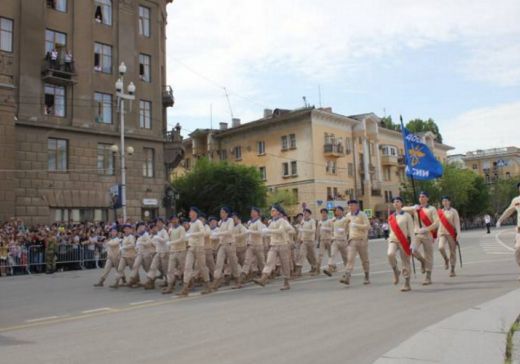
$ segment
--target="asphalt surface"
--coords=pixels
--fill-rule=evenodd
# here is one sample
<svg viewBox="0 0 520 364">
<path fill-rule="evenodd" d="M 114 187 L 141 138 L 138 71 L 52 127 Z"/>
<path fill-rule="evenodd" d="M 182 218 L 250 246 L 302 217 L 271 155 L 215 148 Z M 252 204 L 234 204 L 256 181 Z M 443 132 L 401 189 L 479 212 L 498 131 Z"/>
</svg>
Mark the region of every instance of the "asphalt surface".
<svg viewBox="0 0 520 364">
<path fill-rule="evenodd" d="M 462 239 L 464 266 L 453 279 L 442 267 L 440 254 L 436 252 L 432 286 L 424 287 L 420 285 L 422 278 L 420 272 L 412 282 L 412 292 L 404 293 L 391 283 L 392 277 L 386 258 L 386 243 L 381 240 L 370 240 L 371 285 L 363 286 L 359 259 L 350 288 L 338 283 L 339 274 L 332 278 L 307 276 L 291 282 L 291 290 L 280 293 L 281 280 L 272 281 L 265 289 L 250 284 L 241 290 L 222 289 L 217 293 L 205 297 L 195 293 L 184 299 L 161 295 L 158 290 L 93 288 L 101 271 L 95 270 L 0 278 L 0 358 L 8 358 L 8 363 L 46 362 L 59 363 L 146 363 L 319 363 L 371 363 L 383 354 L 422 329 L 456 313 L 505 294 L 520 287 L 518 279 L 520 272 L 513 258 L 513 232 L 511 228 L 504 228 L 489 235 L 482 231 L 464 232 Z"/>
</svg>

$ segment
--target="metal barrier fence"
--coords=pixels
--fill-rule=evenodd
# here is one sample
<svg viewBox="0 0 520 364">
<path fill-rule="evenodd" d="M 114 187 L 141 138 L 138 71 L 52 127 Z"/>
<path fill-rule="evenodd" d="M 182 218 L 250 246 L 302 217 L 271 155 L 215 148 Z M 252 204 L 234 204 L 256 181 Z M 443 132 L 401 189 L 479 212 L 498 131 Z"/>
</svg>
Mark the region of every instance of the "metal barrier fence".
<svg viewBox="0 0 520 364">
<path fill-rule="evenodd" d="M 42 273 L 47 271 L 47 265 L 53 266 L 58 270 L 70 270 L 93 269 L 103 267 L 106 259 L 106 253 L 97 247 L 92 247 L 92 245 L 70 245 L 58 244 L 52 257 L 48 257 L 44 245 L 20 246 L 17 251 L 10 252 L 2 268 L 11 275 L 20 274 Z"/>
</svg>

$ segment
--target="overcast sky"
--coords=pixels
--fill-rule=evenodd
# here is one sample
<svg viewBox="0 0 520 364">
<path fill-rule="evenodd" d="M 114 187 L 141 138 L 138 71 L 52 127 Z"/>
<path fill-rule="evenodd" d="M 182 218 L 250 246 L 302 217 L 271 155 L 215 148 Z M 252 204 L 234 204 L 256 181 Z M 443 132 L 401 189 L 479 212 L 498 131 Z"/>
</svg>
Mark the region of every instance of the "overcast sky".
<svg viewBox="0 0 520 364">
<path fill-rule="evenodd" d="M 380 116 L 391 115 L 396 121 L 401 113 L 405 120 L 430 117 L 438 122 L 446 143 L 456 147 L 455 152 L 520 144 L 520 0 L 320 0 L 175 0 L 168 8 L 167 45 L 167 80 L 174 88 L 177 103 L 169 111 L 169 124 L 181 123 L 186 134 L 193 129 L 210 127 L 210 109 L 212 104 L 214 128 L 222 121 L 230 121 L 231 115 L 224 89 L 228 91 L 233 115 L 245 122 L 261 118 L 264 108 L 297 108 L 303 106 L 303 95 L 311 105 L 320 106 L 320 88 L 322 106 L 331 106 L 335 112 L 347 115 L 372 112 Z"/>
</svg>

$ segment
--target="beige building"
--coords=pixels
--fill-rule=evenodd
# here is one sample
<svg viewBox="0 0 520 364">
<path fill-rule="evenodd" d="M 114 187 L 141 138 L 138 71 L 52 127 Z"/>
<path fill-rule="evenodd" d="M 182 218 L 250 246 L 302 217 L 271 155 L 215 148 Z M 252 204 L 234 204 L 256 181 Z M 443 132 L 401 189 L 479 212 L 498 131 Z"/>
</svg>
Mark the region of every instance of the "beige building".
<svg viewBox="0 0 520 364">
<path fill-rule="evenodd" d="M 372 209 L 376 215 L 385 214 L 391 205 L 391 197 L 399 194 L 399 188 L 404 179 L 403 143 L 401 133 L 381 127 L 381 120 L 373 114 L 346 116 L 335 113 L 329 108 L 309 108 L 294 110 L 264 110 L 264 118 L 240 125 L 240 120 L 234 119 L 231 127 L 222 122 L 219 130 L 201 129 L 194 131 L 184 142 L 186 153 L 181 169 L 190 169 L 199 157 L 207 157 L 211 160 L 223 160 L 257 167 L 270 190 L 285 189 L 295 194 L 299 203 L 305 202 L 316 213 L 330 201 L 336 204 L 344 204 L 347 199 L 358 198 L 364 209 Z M 435 137 L 431 132 L 422 136 L 440 160 L 444 161 L 451 147 L 433 142 Z"/>
<path fill-rule="evenodd" d="M 0 152 L 0 221 L 15 216 L 29 223 L 46 223 L 57 221 L 105 220 L 113 217 L 110 188 L 121 182 L 119 158 L 112 147 L 119 144 L 120 126 L 115 93 L 115 82 L 119 78 L 118 67 L 122 61 L 126 64 L 125 84 L 134 83 L 137 89 L 132 107 L 125 110 L 126 145 L 133 147 L 134 153 L 127 156 L 127 201 L 129 217 L 135 219 L 148 218 L 164 213 L 161 202 L 165 192 L 166 179 L 165 167 L 172 168 L 183 153 L 178 131 L 166 132 L 166 108 L 174 104 L 172 89 L 165 84 L 165 42 L 166 6 L 173 0 L 1 0 L 0 5 Z"/>
<path fill-rule="evenodd" d="M 478 150 L 462 154 L 452 155 L 448 157 L 448 162 L 462 168 L 467 168 L 484 177 L 487 183 L 493 183 L 500 179 L 508 179 L 520 176 L 520 148 L 511 146 L 510 147 L 486 149 L 487 150 Z"/>
</svg>

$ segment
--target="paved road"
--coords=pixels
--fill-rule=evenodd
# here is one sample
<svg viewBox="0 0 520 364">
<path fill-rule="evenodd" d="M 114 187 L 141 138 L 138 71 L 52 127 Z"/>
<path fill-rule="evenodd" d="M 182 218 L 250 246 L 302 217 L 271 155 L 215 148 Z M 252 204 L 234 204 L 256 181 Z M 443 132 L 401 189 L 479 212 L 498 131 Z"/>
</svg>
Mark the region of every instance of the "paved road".
<svg viewBox="0 0 520 364">
<path fill-rule="evenodd" d="M 520 286 L 518 279 L 519 271 L 512 257 L 513 232 L 506 228 L 489 235 L 476 231 L 465 233 L 462 240 L 464 255 L 464 268 L 455 279 L 440 267 L 441 258 L 437 252 L 433 286 L 421 287 L 419 275 L 412 283 L 412 292 L 402 293 L 391 283 L 391 275 L 386 259 L 386 243 L 381 240 L 370 241 L 372 285 L 363 287 L 358 261 L 357 272 L 350 287 L 341 286 L 336 277 L 303 278 L 293 282 L 291 291 L 279 292 L 280 281 L 273 282 L 264 289 L 252 285 L 239 291 L 223 290 L 209 296 L 194 295 L 186 300 L 144 290 L 93 288 L 100 271 L 87 271 L 5 278 L 0 279 L 0 357 L 9 359 L 9 363 L 26 363 L 31 361 L 61 363 L 107 362 L 144 363 L 259 363 L 371 363 L 390 349 L 420 330 L 455 313 L 502 295 Z"/>
</svg>

